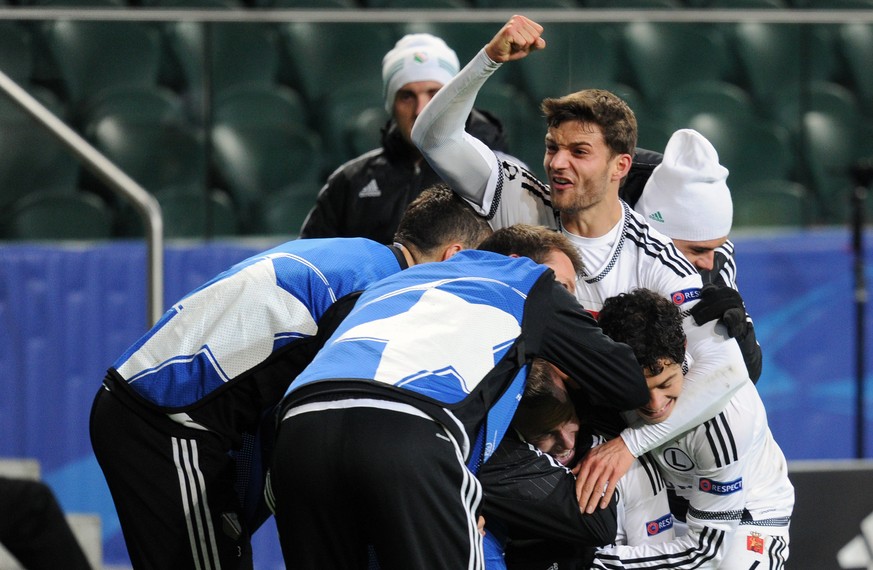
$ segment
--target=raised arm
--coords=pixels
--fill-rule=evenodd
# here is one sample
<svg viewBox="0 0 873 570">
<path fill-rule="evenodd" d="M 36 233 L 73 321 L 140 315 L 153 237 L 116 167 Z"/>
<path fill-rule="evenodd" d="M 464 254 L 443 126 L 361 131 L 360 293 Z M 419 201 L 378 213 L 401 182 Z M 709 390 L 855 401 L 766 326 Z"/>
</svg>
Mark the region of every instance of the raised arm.
<svg viewBox="0 0 873 570">
<path fill-rule="evenodd" d="M 473 107 L 477 93 L 491 75 L 499 68 L 501 63 L 522 58 L 533 50 L 543 48 L 546 44 L 539 35 L 543 27 L 522 16 L 513 16 L 482 50 L 448 83 L 437 93 L 416 120 L 411 135 L 413 141 L 434 169 L 453 189 L 475 205 L 479 206 L 481 214 L 488 215 L 488 211 L 482 207 L 486 200 L 486 190 L 499 173 L 500 166 L 495 154 L 484 144 L 464 131 L 465 120 Z"/>
</svg>

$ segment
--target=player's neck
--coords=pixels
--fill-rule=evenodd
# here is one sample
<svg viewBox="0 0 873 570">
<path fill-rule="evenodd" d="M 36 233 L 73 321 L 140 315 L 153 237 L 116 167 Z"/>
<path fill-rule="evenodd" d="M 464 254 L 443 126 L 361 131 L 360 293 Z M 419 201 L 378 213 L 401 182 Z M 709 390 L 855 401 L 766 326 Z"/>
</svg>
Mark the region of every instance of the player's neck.
<svg viewBox="0 0 873 570">
<path fill-rule="evenodd" d="M 614 228 L 623 214 L 621 203 L 617 197 L 614 199 L 604 200 L 587 209 L 570 212 L 561 212 L 561 223 L 564 229 L 575 235 L 588 238 L 596 238 L 605 235 Z"/>
</svg>

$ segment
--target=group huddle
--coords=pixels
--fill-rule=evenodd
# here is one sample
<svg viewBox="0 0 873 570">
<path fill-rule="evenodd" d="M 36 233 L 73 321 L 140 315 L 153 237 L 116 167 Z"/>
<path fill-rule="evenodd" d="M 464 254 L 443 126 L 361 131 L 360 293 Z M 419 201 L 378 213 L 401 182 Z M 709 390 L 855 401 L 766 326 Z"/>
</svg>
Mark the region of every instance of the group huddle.
<svg viewBox="0 0 873 570">
<path fill-rule="evenodd" d="M 784 456 L 771 435 L 755 384 L 761 372 L 761 349 L 735 284 L 728 175 L 711 144 L 694 130 L 677 130 L 662 154 L 637 150 L 636 118 L 626 103 L 607 90 L 589 89 L 544 101 L 546 185 L 520 163 L 466 131 L 478 90 L 504 64 L 546 47 L 541 25 L 515 15 L 461 71 L 429 38 L 406 37 L 388 57 L 392 103 L 433 78 L 441 81 L 409 128 L 408 139 L 441 180 L 408 204 L 389 244 L 356 236 L 295 239 L 238 263 L 177 301 L 156 325 L 111 364 L 90 415 L 92 444 L 111 491 L 133 566 L 139 568 L 252 568 L 251 534 L 273 515 L 288 569 L 503 569 L 783 568 L 788 557 L 789 524 L 795 498 Z"/>
</svg>

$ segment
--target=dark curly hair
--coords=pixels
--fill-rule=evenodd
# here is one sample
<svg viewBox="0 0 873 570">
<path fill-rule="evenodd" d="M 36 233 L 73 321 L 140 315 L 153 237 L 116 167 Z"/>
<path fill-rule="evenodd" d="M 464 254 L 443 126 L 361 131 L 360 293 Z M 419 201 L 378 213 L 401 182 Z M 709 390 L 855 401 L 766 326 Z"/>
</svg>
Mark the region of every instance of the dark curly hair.
<svg viewBox="0 0 873 570">
<path fill-rule="evenodd" d="M 615 341 L 630 345 L 638 362 L 647 375 L 657 375 L 663 371 L 663 362 L 680 364 L 684 361 L 686 336 L 682 327 L 682 319 L 678 309 L 670 300 L 648 289 L 638 289 L 628 293 L 624 293 L 606 300 L 598 316 L 598 322 L 604 333 Z"/>
</svg>

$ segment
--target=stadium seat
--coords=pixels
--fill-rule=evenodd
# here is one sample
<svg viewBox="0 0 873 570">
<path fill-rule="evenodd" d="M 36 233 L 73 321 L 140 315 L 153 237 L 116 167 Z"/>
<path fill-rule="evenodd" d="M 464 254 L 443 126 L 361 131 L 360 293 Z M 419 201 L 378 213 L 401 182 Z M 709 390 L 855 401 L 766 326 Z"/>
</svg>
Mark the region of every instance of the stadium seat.
<svg viewBox="0 0 873 570">
<path fill-rule="evenodd" d="M 779 94 L 797 89 L 800 84 L 814 81 L 831 79 L 837 64 L 835 47 L 832 35 L 826 27 L 756 22 L 743 22 L 730 27 L 731 43 L 736 55 L 738 83 L 748 91 L 757 105 L 774 119 L 779 111 Z"/>
<path fill-rule="evenodd" d="M 354 0 L 256 0 L 252 3 L 255 7 L 274 8 L 302 8 L 325 9 L 333 9 L 338 8 L 345 9 L 360 8 L 359 4 Z"/>
<path fill-rule="evenodd" d="M 821 111 L 841 117 L 840 121 L 849 122 L 859 120 L 860 116 L 860 110 L 858 102 L 854 94 L 847 88 L 834 82 L 826 81 L 814 81 L 798 85 L 793 89 L 786 89 L 773 99 L 776 105 L 775 118 L 781 123 L 787 126 L 792 133 L 797 136 L 802 126 L 802 118 L 807 111 Z"/>
<path fill-rule="evenodd" d="M 337 90 L 343 85 L 381 79 L 381 67 L 383 56 L 392 48 L 399 37 L 394 27 L 385 24 L 355 23 L 318 23 L 295 22 L 281 25 L 279 29 L 283 44 L 288 77 L 285 81 L 299 91 L 311 109 L 323 102 L 325 96 Z M 312 62 L 320 62 L 317 66 Z"/>
<path fill-rule="evenodd" d="M 579 8 L 575 0 L 472 0 L 473 8 L 556 8 L 572 9 Z"/>
<path fill-rule="evenodd" d="M 369 79 L 346 83 L 325 94 L 316 121 L 326 155 L 325 160 L 329 163 L 328 168 L 334 167 L 355 156 L 349 144 L 348 134 L 357 116 L 367 109 L 381 109 L 384 120 L 388 120 L 388 113 L 384 110 L 381 75 L 369 78 Z"/>
<path fill-rule="evenodd" d="M 839 32 L 839 41 L 840 51 L 846 64 L 850 81 L 854 91 L 863 109 L 868 116 L 873 116 L 873 74 L 870 69 L 870 63 L 873 59 L 873 24 L 861 23 L 852 23 L 841 26 Z"/>
<path fill-rule="evenodd" d="M 19 199 L 5 209 L 2 215 L 2 228 L 0 232 L 5 239 L 18 240 L 93 240 L 111 238 L 113 219 L 110 209 L 95 195 L 85 192 L 35 192 Z"/>
<path fill-rule="evenodd" d="M 585 88 L 609 86 L 617 80 L 618 50 L 616 39 L 620 29 L 606 24 L 565 24 L 557 23 L 549 26 L 547 34 L 548 49 L 517 62 L 521 85 L 532 101 L 538 102 L 547 97 L 555 97 Z"/>
<path fill-rule="evenodd" d="M 737 85 L 723 81 L 713 80 L 706 80 L 693 82 L 678 87 L 670 93 L 663 104 L 662 108 L 667 117 L 668 126 L 674 130 L 687 126 L 689 119 L 699 113 L 715 112 L 748 119 L 755 117 L 757 112 L 753 101 L 748 93 Z"/>
<path fill-rule="evenodd" d="M 735 186 L 731 186 L 734 216 L 733 228 L 737 228 L 785 226 L 798 228 L 807 227 L 811 224 L 811 211 L 815 205 L 806 187 L 799 183 L 787 180 L 770 180 L 757 181 Z"/>
<path fill-rule="evenodd" d="M 268 24 L 242 22 L 205 24 L 194 22 L 179 22 L 170 25 L 166 30 L 167 40 L 172 54 L 184 79 L 184 90 L 189 94 L 192 111 L 196 114 L 201 113 L 206 107 L 204 99 L 203 83 L 207 60 L 212 61 L 208 69 L 213 101 L 225 90 L 239 85 L 277 86 L 279 63 L 278 37 L 274 27 Z M 209 34 L 208 40 L 212 50 L 207 54 L 204 50 L 207 29 Z"/>
<path fill-rule="evenodd" d="M 100 99 L 90 106 L 86 116 L 82 117 L 82 122 L 86 130 L 93 124 L 105 117 L 119 115 L 143 121 L 161 122 L 182 120 L 186 117 L 186 113 L 183 99 L 176 93 L 163 87 L 155 86 L 117 87 L 106 91 Z"/>
<path fill-rule="evenodd" d="M 785 128 L 778 124 L 742 115 L 733 115 L 716 111 L 699 114 L 690 118 L 687 127 L 698 131 L 712 143 L 719 155 L 719 160 L 729 171 L 728 183 L 730 187 L 764 179 L 788 179 L 793 175 L 795 153 L 789 133 Z"/>
<path fill-rule="evenodd" d="M 685 0 L 685 5 L 690 8 L 708 8 L 731 9 L 782 9 L 789 8 L 785 0 Z"/>
<path fill-rule="evenodd" d="M 18 107 L 4 95 L 0 97 L 0 209 L 28 194 L 47 191 L 72 193 L 76 190 L 80 169 L 78 161 L 62 142 Z M 60 114 L 60 110 L 51 99 L 40 99 L 54 114 Z"/>
<path fill-rule="evenodd" d="M 207 191 L 187 186 L 167 186 L 154 194 L 161 207 L 165 238 L 190 238 L 205 239 L 216 237 L 239 235 L 239 221 L 236 208 L 227 194 L 216 190 Z M 121 208 L 121 233 L 125 236 L 135 236 L 142 235 L 144 231 L 141 218 L 129 204 Z"/>
<path fill-rule="evenodd" d="M 394 9 L 398 8 L 419 9 L 468 9 L 472 6 L 465 0 L 363 0 L 364 7 L 373 8 L 390 8 Z"/>
<path fill-rule="evenodd" d="M 356 157 L 366 152 L 381 147 L 382 131 L 387 121 L 387 114 L 382 106 L 365 109 L 357 114 L 353 120 L 346 128 L 346 143 L 349 147 L 351 156 Z"/>
<path fill-rule="evenodd" d="M 229 122 L 216 123 L 212 130 L 213 166 L 219 177 L 218 186 L 227 190 L 239 208 L 243 233 L 260 233 L 260 227 L 263 222 L 263 199 L 272 193 L 280 191 L 294 184 L 320 182 L 323 177 L 320 140 L 314 132 L 292 124 L 244 124 Z"/>
<path fill-rule="evenodd" d="M 620 8 L 669 9 L 682 8 L 683 6 L 679 0 L 580 0 L 581 7 L 598 8 Z"/>
<path fill-rule="evenodd" d="M 824 111 L 810 111 L 804 114 L 801 135 L 799 139 L 801 146 L 801 159 L 808 177 L 807 185 L 814 191 L 818 202 L 820 215 L 818 221 L 835 224 L 844 224 L 848 218 L 848 198 L 854 186 L 850 170 L 857 160 L 861 158 L 864 147 L 860 145 L 859 126 L 856 121 L 846 121 L 842 116 Z"/>
<path fill-rule="evenodd" d="M 217 94 L 213 106 L 214 121 L 260 122 L 267 121 L 288 122 L 305 125 L 309 119 L 309 111 L 299 94 L 287 87 L 278 85 L 244 84 L 228 88 Z"/>
<path fill-rule="evenodd" d="M 471 22 L 426 22 L 414 21 L 406 24 L 402 24 L 397 34 L 397 40 L 405 34 L 416 33 L 428 33 L 443 39 L 456 53 L 462 67 L 478 53 L 495 34 L 495 24 L 491 23 Z M 498 76 L 488 81 L 507 81 L 505 75 L 512 75 L 512 65 L 501 70 L 500 75 L 504 75 L 502 79 Z"/>
<path fill-rule="evenodd" d="M 47 23 L 43 29 L 44 39 L 62 84 L 64 100 L 68 101 L 75 116 L 86 115 L 89 106 L 111 89 L 136 86 L 148 87 L 157 85 L 161 54 L 161 38 L 156 29 L 139 22 L 119 22 L 58 20 Z"/>
<path fill-rule="evenodd" d="M 299 232 L 308 213 L 315 203 L 320 186 L 315 183 L 299 183 L 290 186 L 279 192 L 268 195 L 264 202 L 264 213 L 262 233 L 273 235 L 292 235 L 296 236 Z"/>
<path fill-rule="evenodd" d="M 182 186 L 201 190 L 205 187 L 207 178 L 207 165 L 206 149 L 201 136 L 193 125 L 186 121 L 173 117 L 163 120 L 157 120 L 144 115 L 117 113 L 101 117 L 88 125 L 86 134 L 94 146 L 135 181 L 152 194 L 169 187 Z"/>
<path fill-rule="evenodd" d="M 11 79 L 24 88 L 30 82 L 34 63 L 32 38 L 26 29 L 19 22 L 9 21 L 0 21 L 0 70 Z"/>
<path fill-rule="evenodd" d="M 633 22 L 624 27 L 623 44 L 624 52 L 633 80 L 632 86 L 636 87 L 649 106 L 660 104 L 675 90 L 688 83 L 704 80 L 723 80 L 727 76 L 729 56 L 726 43 L 719 30 L 699 25 L 661 23 Z"/>
</svg>

